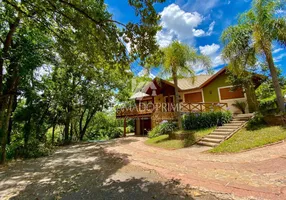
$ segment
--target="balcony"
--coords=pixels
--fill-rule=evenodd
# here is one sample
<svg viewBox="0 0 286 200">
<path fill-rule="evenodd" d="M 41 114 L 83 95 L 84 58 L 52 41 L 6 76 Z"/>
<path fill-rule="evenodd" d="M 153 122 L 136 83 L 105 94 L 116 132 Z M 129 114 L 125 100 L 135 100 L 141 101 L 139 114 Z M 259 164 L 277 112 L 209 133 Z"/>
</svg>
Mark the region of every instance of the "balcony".
<svg viewBox="0 0 286 200">
<path fill-rule="evenodd" d="M 187 103 L 183 102 L 179 104 L 179 108 L 176 108 L 175 104 L 168 103 L 156 104 L 140 105 L 136 107 L 125 108 L 121 108 L 116 110 L 116 117 L 119 118 L 128 118 L 147 117 L 151 117 L 155 112 L 158 116 L 158 113 L 162 113 L 159 115 L 164 116 L 165 114 L 169 116 L 170 115 L 175 116 L 172 114 L 176 109 L 180 110 L 181 113 L 197 113 L 215 111 L 224 111 L 228 110 L 228 104 L 226 103 Z"/>
</svg>

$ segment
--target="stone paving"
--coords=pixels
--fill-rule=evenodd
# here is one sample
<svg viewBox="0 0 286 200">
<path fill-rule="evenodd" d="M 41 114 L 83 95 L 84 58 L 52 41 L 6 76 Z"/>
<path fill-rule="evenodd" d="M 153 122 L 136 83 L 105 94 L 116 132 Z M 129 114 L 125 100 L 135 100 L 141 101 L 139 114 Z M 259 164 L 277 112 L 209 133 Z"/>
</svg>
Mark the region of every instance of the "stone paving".
<svg viewBox="0 0 286 200">
<path fill-rule="evenodd" d="M 186 185 L 188 184 L 194 187 L 198 187 L 205 190 L 213 191 L 230 194 L 236 197 L 240 197 L 248 199 L 286 199 L 286 143 L 282 143 L 236 154 L 225 154 L 215 155 L 206 152 L 210 147 L 195 146 L 178 150 L 165 150 L 145 145 L 144 142 L 147 138 L 133 137 L 119 139 L 126 141 L 120 145 L 112 145 L 106 149 L 111 152 L 122 153 L 128 155 L 126 159 L 132 164 L 149 169 L 155 170 L 164 177 L 169 179 L 173 178 L 180 179 L 181 183 Z"/>
</svg>

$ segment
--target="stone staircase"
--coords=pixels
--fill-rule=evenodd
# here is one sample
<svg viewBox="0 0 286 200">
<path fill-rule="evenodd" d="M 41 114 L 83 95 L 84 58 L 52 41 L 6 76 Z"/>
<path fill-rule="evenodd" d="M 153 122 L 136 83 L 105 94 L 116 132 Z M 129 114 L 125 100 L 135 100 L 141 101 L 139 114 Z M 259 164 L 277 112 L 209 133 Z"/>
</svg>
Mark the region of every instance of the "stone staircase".
<svg viewBox="0 0 286 200">
<path fill-rule="evenodd" d="M 222 142 L 229 138 L 243 127 L 244 127 L 249 120 L 253 117 L 253 116 L 252 112 L 251 114 L 240 114 L 233 117 L 232 121 L 231 121 L 227 124 L 222 125 L 224 126 L 219 126 L 211 133 L 200 140 L 197 144 L 201 145 L 214 147 L 218 145 Z"/>
</svg>

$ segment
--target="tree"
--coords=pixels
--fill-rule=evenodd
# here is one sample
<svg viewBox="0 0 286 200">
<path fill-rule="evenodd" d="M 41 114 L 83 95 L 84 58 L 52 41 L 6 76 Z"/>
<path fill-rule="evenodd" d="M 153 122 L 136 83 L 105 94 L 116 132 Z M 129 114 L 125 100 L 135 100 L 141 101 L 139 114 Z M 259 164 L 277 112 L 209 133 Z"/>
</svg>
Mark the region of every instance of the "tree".
<svg viewBox="0 0 286 200">
<path fill-rule="evenodd" d="M 94 1 L 86 1 L 76 0 L 70 1 L 64 0 L 48 1 L 40 0 L 21 1 L 13 0 L 4 0 L 0 2 L 0 40 L 1 44 L 0 59 L 0 125 L 1 151 L 0 163 L 4 163 L 5 159 L 6 147 L 8 132 L 11 121 L 12 111 L 16 109 L 14 105 L 19 93 L 18 85 L 23 81 L 23 77 L 30 77 L 26 80 L 29 84 L 35 77 L 25 75 L 32 74 L 34 69 L 44 64 L 50 64 L 51 60 L 45 62 L 46 55 L 42 54 L 39 62 L 33 62 L 35 59 L 28 55 L 31 51 L 27 48 L 23 51 L 15 51 L 20 37 L 24 41 L 28 41 L 32 43 L 29 47 L 35 47 L 39 51 L 45 51 L 57 56 L 54 61 L 64 60 L 65 64 L 72 66 L 76 63 L 78 66 L 93 67 L 98 71 L 102 70 L 111 71 L 111 69 L 105 68 L 98 64 L 103 62 L 112 67 L 116 67 L 117 78 L 123 77 L 131 62 L 135 59 L 139 58 L 143 64 L 146 57 L 158 50 L 155 38 L 156 32 L 161 29 L 158 23 L 160 18 L 153 6 L 156 3 L 164 2 L 161 0 L 129 0 L 130 6 L 134 7 L 136 15 L 139 19 L 138 22 L 129 22 L 125 24 L 113 19 L 112 14 L 108 10 L 104 0 Z M 42 45 L 36 46 L 40 40 L 36 36 L 46 37 L 49 42 L 46 44 L 56 44 L 54 45 Z M 31 37 L 30 33 L 36 31 L 39 33 Z M 126 45 L 129 44 L 131 49 L 128 53 Z M 65 110 L 74 109 L 68 105 Z M 63 119 L 63 116 L 58 116 L 57 120 Z M 27 65 L 27 60 L 32 65 Z M 12 56 L 17 52 L 18 56 Z M 72 110 L 67 113 L 75 113 Z M 75 127 L 72 120 L 72 127 Z M 65 119 L 69 119 L 68 114 Z M 67 83 L 71 89 L 72 87 Z"/>
<path fill-rule="evenodd" d="M 286 38 L 285 34 L 286 28 L 286 22 L 285 18 L 277 17 L 276 13 L 284 4 L 277 0 L 253 0 L 252 8 L 248 11 L 240 16 L 238 25 L 230 27 L 224 31 L 222 38 L 225 45 L 224 55 L 232 62 L 230 62 L 235 68 L 241 65 L 243 70 L 246 65 L 253 65 L 254 57 L 257 55 L 262 54 L 265 56 L 269 71 L 270 71 L 278 105 L 280 112 L 285 112 L 284 100 L 279 83 L 278 77 L 272 54 L 272 42 L 276 40 L 282 44 L 286 44 Z"/>
<path fill-rule="evenodd" d="M 175 110 L 177 118 L 178 124 L 179 129 L 183 129 L 182 128 L 181 114 L 179 108 L 179 98 L 178 77 L 180 75 L 185 77 L 188 76 L 195 77 L 194 65 L 200 65 L 204 68 L 209 72 L 210 72 L 211 63 L 210 59 L 206 56 L 197 54 L 195 50 L 187 45 L 183 44 L 178 41 L 174 41 L 167 47 L 162 49 L 163 57 L 161 61 L 163 70 L 163 74 L 164 73 L 170 74 L 174 82 L 175 90 L 175 100 L 176 110 Z"/>
<path fill-rule="evenodd" d="M 3 76 L 2 89 L 0 97 L 0 126 L 1 148 L 1 162 L 5 155 L 6 151 L 5 150 L 6 144 L 9 137 L 9 122 L 11 125 L 10 119 L 12 115 L 12 111 L 17 108 L 12 106 L 16 104 L 17 97 L 20 93 L 20 87 L 31 84 L 34 70 L 52 58 L 51 52 L 47 50 L 53 45 L 50 38 L 49 38 L 38 29 L 26 27 L 21 29 L 20 29 L 14 37 L 10 48 L 9 49 L 9 54 L 7 54 L 5 68 L 7 73 Z"/>
<path fill-rule="evenodd" d="M 248 34 L 252 31 L 248 26 L 242 25 L 238 27 L 240 28 L 235 28 L 231 27 L 224 31 L 221 37 L 222 42 L 225 46 L 222 52 L 222 57 L 229 62 L 228 66 L 228 70 L 229 74 L 228 79 L 234 87 L 244 87 L 247 98 L 247 101 L 249 109 L 249 112 L 254 112 L 258 110 L 258 102 L 255 93 L 254 85 L 252 79 L 253 73 L 251 73 L 256 67 L 257 60 L 255 55 L 255 51 L 254 47 L 249 44 L 249 40 L 251 39 L 251 34 Z"/>
</svg>

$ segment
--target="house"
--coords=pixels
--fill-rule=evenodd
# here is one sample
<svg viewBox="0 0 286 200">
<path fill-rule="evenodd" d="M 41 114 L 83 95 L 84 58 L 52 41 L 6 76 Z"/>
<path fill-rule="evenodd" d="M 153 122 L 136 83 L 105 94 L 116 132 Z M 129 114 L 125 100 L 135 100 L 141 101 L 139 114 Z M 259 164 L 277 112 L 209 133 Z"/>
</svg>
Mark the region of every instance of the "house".
<svg viewBox="0 0 286 200">
<path fill-rule="evenodd" d="M 242 88 L 238 88 L 234 90 L 232 85 L 227 82 L 227 75 L 225 67 L 213 75 L 199 75 L 194 78 L 183 78 L 178 80 L 179 94 L 179 106 L 178 110 L 182 113 L 195 112 L 205 112 L 213 110 L 229 110 L 234 113 L 241 113 L 238 109 L 232 105 L 236 101 L 247 101 L 246 96 Z M 136 107 L 118 109 L 116 115 L 117 118 L 132 118 L 136 119 L 135 131 L 137 135 L 147 134 L 148 131 L 163 120 L 171 120 L 175 119 L 175 114 L 174 110 L 176 109 L 174 102 L 175 89 L 173 81 L 169 81 L 156 78 L 151 81 L 140 85 L 131 98 L 135 100 L 136 104 Z"/>
</svg>

